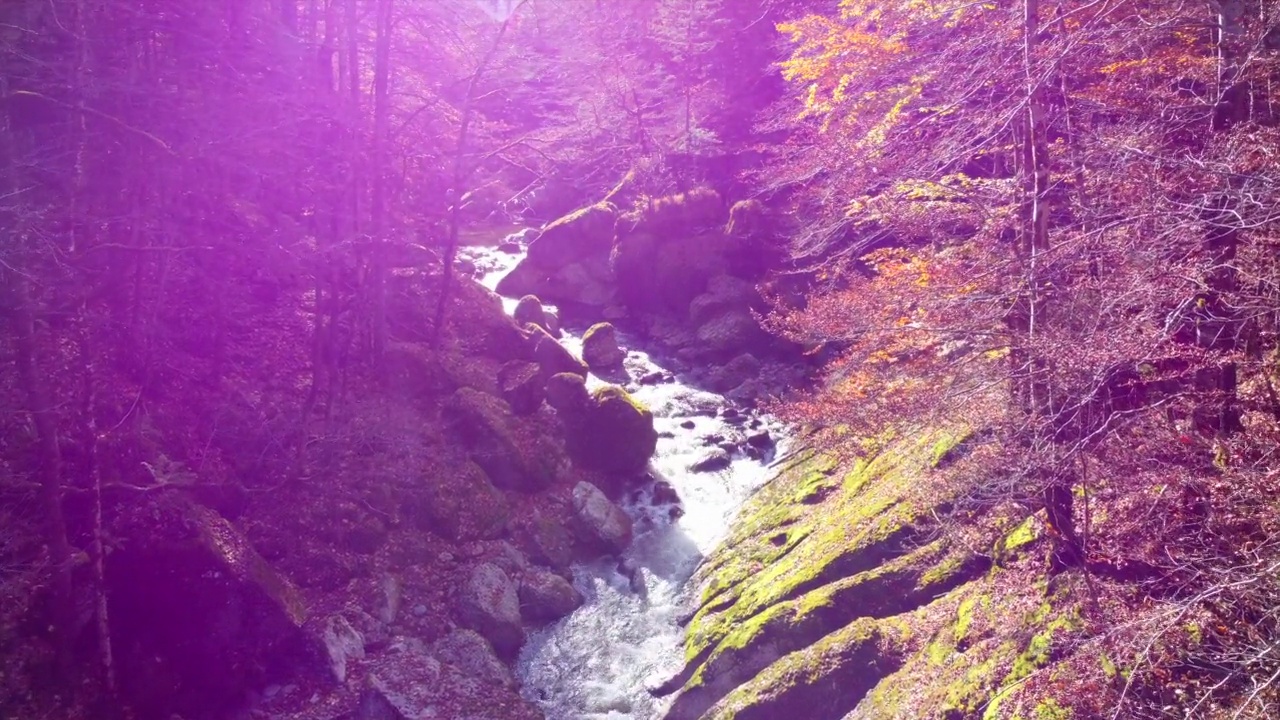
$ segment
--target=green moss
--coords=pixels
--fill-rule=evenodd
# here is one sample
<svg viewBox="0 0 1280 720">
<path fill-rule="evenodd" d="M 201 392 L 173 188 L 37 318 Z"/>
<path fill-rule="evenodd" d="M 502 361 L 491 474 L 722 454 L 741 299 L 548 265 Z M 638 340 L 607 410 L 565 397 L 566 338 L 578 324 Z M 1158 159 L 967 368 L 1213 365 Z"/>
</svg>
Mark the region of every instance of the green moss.
<svg viewBox="0 0 1280 720">
<path fill-rule="evenodd" d="M 974 618 L 974 608 L 977 603 L 977 597 L 971 596 L 962 601 L 957 610 L 957 622 L 954 629 L 954 638 L 958 643 L 965 638 L 972 623 Z"/>
</svg>

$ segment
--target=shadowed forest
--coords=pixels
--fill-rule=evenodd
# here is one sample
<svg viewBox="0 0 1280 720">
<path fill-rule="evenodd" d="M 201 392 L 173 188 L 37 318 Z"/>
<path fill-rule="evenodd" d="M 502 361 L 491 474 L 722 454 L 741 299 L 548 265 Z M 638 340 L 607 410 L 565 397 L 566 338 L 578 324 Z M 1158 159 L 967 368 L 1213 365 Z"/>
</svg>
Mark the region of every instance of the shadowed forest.
<svg viewBox="0 0 1280 720">
<path fill-rule="evenodd" d="M 1046 720 L 1280 717 L 1280 3 L 1258 0 L 4 0 L 0 19 L 0 718 L 144 720 L 605 720 Z"/>
</svg>

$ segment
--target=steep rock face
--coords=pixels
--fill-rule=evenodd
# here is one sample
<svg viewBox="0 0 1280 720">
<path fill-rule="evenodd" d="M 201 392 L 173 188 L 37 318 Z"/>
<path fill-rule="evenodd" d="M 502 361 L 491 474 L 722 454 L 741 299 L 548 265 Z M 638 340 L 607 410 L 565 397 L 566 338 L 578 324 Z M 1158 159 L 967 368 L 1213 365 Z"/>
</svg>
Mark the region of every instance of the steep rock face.
<svg viewBox="0 0 1280 720">
<path fill-rule="evenodd" d="M 301 628 L 308 615 L 297 590 L 256 552 L 239 530 L 213 511 L 171 496 L 148 503 L 147 511 L 137 513 L 112 531 L 119 544 L 108 560 L 107 577 L 114 636 L 130 640 L 116 648 L 121 688 L 139 711 L 149 717 L 196 716 L 237 703 L 247 688 L 263 683 L 272 669 L 278 671 L 310 645 Z"/>
<path fill-rule="evenodd" d="M 938 614 L 987 567 L 971 550 L 933 532 L 931 509 L 946 503 L 949 498 L 920 496 L 913 490 L 964 434 L 941 431 L 901 440 L 847 464 L 812 451 L 802 451 L 746 507 L 731 537 L 701 567 L 693 580 L 701 589 L 699 607 L 688 627 L 685 669 L 659 689 L 663 694 L 678 690 L 667 720 L 708 720 L 712 718 L 841 717 L 871 702 L 872 693 L 921 653 L 921 638 L 939 630 Z M 947 717 L 939 708 L 937 713 L 907 717 Z M 870 711 L 867 717 L 897 717 Z"/>
</svg>

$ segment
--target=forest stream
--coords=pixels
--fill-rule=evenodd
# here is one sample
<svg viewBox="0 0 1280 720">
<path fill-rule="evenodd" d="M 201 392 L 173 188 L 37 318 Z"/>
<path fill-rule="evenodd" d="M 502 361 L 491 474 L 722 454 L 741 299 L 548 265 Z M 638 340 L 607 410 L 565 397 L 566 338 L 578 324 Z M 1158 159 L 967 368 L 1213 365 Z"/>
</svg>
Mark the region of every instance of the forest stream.
<svg viewBox="0 0 1280 720">
<path fill-rule="evenodd" d="M 645 720 L 662 716 L 670 698 L 655 698 L 647 690 L 678 671 L 683 657 L 681 617 L 693 588 L 685 585 L 702 559 L 725 537 L 741 504 L 770 477 L 769 463 L 783 449 L 776 445 L 759 460 L 738 452 L 730 453 L 728 466 L 714 471 L 692 471 L 720 441 L 764 430 L 778 438 L 781 425 L 776 420 L 737 408 L 720 395 L 692 387 L 667 370 L 624 333 L 619 333 L 620 345 L 628 351 L 624 366 L 627 378 L 588 376 L 589 388 L 610 382 L 625 384 L 637 400 L 652 411 L 660 439 L 649 469 L 654 481 L 627 497 L 622 505 L 635 521 L 636 538 L 621 558 L 607 557 L 573 567 L 574 583 L 585 599 L 583 606 L 569 616 L 529 636 L 516 667 L 526 698 L 540 706 L 548 718 Z M 491 289 L 523 256 L 474 247 L 468 254 L 484 274 L 481 282 Z M 581 358 L 583 327 L 567 327 L 560 342 Z M 679 496 L 680 515 L 663 495 L 664 484 Z M 508 313 L 514 310 L 516 299 L 503 298 Z"/>
</svg>

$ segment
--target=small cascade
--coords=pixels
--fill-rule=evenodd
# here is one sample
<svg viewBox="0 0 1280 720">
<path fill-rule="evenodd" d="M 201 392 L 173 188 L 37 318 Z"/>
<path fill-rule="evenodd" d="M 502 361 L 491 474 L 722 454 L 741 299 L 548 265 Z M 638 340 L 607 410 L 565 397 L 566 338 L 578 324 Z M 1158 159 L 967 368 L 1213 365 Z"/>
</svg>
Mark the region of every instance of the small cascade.
<svg viewBox="0 0 1280 720">
<path fill-rule="evenodd" d="M 619 343 L 629 351 L 624 364 L 631 394 L 653 412 L 660 440 L 650 467 L 655 482 L 632 493 L 622 505 L 635 519 L 636 538 L 622 558 L 607 558 L 574 567 L 574 580 L 587 602 L 573 614 L 529 636 L 519 659 L 518 671 L 526 696 L 556 720 L 618 719 L 645 720 L 661 718 L 670 699 L 653 697 L 648 690 L 679 671 L 683 656 L 683 629 L 678 622 L 688 604 L 688 581 L 700 562 L 725 537 L 742 503 L 769 478 L 768 458 L 754 459 L 735 449 L 710 472 L 690 469 L 724 446 L 745 445 L 745 435 L 765 431 L 778 438 L 783 427 L 770 418 L 745 414 L 719 395 L 688 386 L 620 332 Z M 470 257 L 483 274 L 482 282 L 491 289 L 522 257 L 514 253 L 472 248 Z M 581 357 L 581 336 L 568 331 L 560 342 Z M 503 298 L 508 312 L 514 310 L 515 299 Z M 593 375 L 588 385 L 605 384 Z"/>
</svg>

